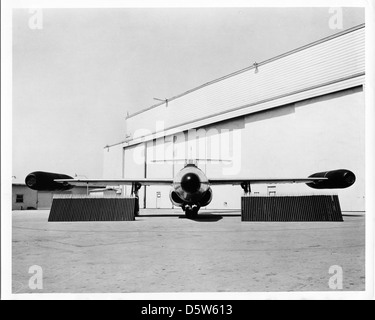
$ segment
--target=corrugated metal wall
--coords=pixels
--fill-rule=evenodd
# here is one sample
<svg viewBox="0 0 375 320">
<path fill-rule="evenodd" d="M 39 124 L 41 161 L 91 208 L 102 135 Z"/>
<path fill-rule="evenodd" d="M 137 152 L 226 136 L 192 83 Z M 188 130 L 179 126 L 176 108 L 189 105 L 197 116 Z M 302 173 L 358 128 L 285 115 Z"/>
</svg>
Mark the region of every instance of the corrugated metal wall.
<svg viewBox="0 0 375 320">
<path fill-rule="evenodd" d="M 241 213 L 242 221 L 328 221 L 342 222 L 343 220 L 338 195 L 305 195 L 303 196 L 258 196 L 242 197 L 242 204 Z"/>
<path fill-rule="evenodd" d="M 109 197 L 98 198 L 92 197 L 64 196 L 66 197 L 54 197 L 48 221 L 53 222 L 89 221 L 135 221 L 135 208 L 136 202 L 135 198 Z"/>
<path fill-rule="evenodd" d="M 250 113 L 276 107 L 268 102 L 282 98 L 283 104 L 305 99 L 310 97 L 310 91 L 319 90 L 320 94 L 326 94 L 340 89 L 337 83 L 348 83 L 349 86 L 358 84 L 355 79 L 364 82 L 365 62 L 365 30 L 363 25 L 333 37 L 329 38 L 307 47 L 259 64 L 258 72 L 251 68 L 228 76 L 176 97 L 168 101 L 168 105 L 163 104 L 132 116 L 127 119 L 127 129 L 132 135 L 134 140 L 137 136 L 137 129 L 147 129 L 155 133 L 156 121 L 164 121 L 166 130 L 172 128 L 189 124 L 194 128 L 202 119 L 206 119 L 210 122 Z"/>
</svg>

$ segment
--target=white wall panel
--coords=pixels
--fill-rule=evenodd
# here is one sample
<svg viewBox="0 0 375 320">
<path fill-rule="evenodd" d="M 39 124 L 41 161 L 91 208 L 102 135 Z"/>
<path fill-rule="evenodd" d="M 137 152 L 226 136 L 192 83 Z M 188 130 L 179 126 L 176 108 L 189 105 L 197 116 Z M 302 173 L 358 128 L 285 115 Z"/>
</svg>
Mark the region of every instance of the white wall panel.
<svg viewBox="0 0 375 320">
<path fill-rule="evenodd" d="M 147 142 L 146 146 L 147 158 L 147 178 L 159 179 L 174 178 L 173 169 L 173 163 L 169 162 L 165 162 L 162 160 L 171 160 L 173 157 L 173 141 L 170 137 L 162 138 Z M 169 198 L 169 193 L 172 186 L 146 186 L 146 204 L 147 208 L 173 208 Z"/>
<path fill-rule="evenodd" d="M 124 159 L 123 163 L 124 167 L 124 177 L 128 179 L 137 179 L 144 178 L 145 170 L 145 144 L 141 144 L 126 148 L 124 152 Z M 144 198 L 144 187 L 139 190 L 140 207 L 143 208 Z M 127 186 L 125 189 L 128 196 L 131 192 L 131 187 Z"/>
<path fill-rule="evenodd" d="M 180 96 L 168 102 L 168 106 L 163 104 L 133 116 L 127 119 L 127 128 L 133 134 L 133 138 L 137 138 L 137 129 L 141 127 L 156 132 L 156 121 L 164 121 L 166 129 L 194 122 L 206 118 L 212 120 L 215 115 L 228 113 L 227 118 L 232 115 L 228 112 L 247 107 L 247 113 L 257 112 L 259 103 L 300 92 L 299 99 L 305 99 L 302 92 L 343 81 L 363 75 L 365 70 L 364 47 L 364 26 L 353 31 L 309 47 L 264 64 L 260 64 L 258 73 L 251 69 L 229 76 Z"/>
<path fill-rule="evenodd" d="M 227 153 L 240 159 L 240 169 L 236 176 L 260 177 L 304 177 L 315 172 L 344 168 L 352 170 L 357 176 L 357 183 L 349 189 L 332 191 L 338 192 L 343 211 L 364 211 L 365 198 L 364 137 L 364 94 L 361 87 L 364 83 L 364 26 L 352 31 L 261 64 L 257 73 L 252 69 L 242 71 L 188 92 L 168 102 L 168 108 L 164 103 L 127 119 L 127 128 L 135 135 L 131 141 L 111 148 L 117 149 L 110 155 L 106 154 L 105 171 L 116 174 L 116 169 L 106 167 L 115 166 L 124 170 L 126 177 L 144 177 L 144 164 L 134 164 L 134 153 L 140 151 L 146 145 L 147 163 L 147 178 L 165 178 L 175 174 L 184 166 L 180 163 L 160 164 L 150 163 L 160 147 L 167 150 L 166 158 L 209 157 L 213 142 L 206 136 L 202 137 L 200 146 L 182 133 L 193 128 L 213 129 L 219 132 L 215 134 L 221 142 L 224 136 L 222 130 L 229 129 L 231 133 Z M 220 186 L 213 188 L 214 198 L 208 209 L 240 208 L 241 187 Z M 167 198 L 168 190 L 154 187 L 147 187 L 147 207 L 156 208 L 156 195 L 159 190 L 162 194 L 162 200 L 157 204 L 161 207 L 170 207 Z M 325 190 L 313 190 L 304 185 L 276 185 L 277 194 L 325 193 Z M 200 167 L 210 177 L 226 176 L 223 171 L 229 164 L 200 163 Z M 156 129 L 156 121 L 164 121 L 166 131 L 140 139 L 135 139 L 137 128 L 147 129 L 154 133 Z M 252 187 L 252 192 L 267 193 L 267 185 L 257 185 Z M 241 139 L 233 138 L 234 129 L 239 129 Z M 234 148 L 240 144 L 241 155 L 234 154 Z M 122 163 L 122 147 L 125 148 L 124 167 Z M 173 143 L 173 134 L 178 134 Z"/>
<path fill-rule="evenodd" d="M 133 146 L 125 149 L 124 160 L 124 168 L 125 175 L 124 173 L 125 178 L 129 179 L 136 178 L 134 179 L 144 178 L 145 170 L 145 147 L 144 143 L 139 145 Z"/>
<path fill-rule="evenodd" d="M 124 152 L 123 145 L 119 145 L 113 146 L 109 148 L 105 148 L 103 151 L 103 178 L 108 179 L 118 179 L 123 177 L 123 154 Z"/>
<path fill-rule="evenodd" d="M 270 177 L 305 177 L 316 172 L 338 169 L 350 169 L 357 175 L 357 182 L 351 188 L 340 190 L 314 190 L 303 184 L 291 184 L 277 185 L 276 189 L 278 194 L 304 194 L 309 193 L 324 194 L 338 193 L 343 211 L 365 211 L 364 201 L 365 193 L 365 145 L 364 141 L 365 129 L 364 122 L 365 116 L 364 93 L 360 87 L 303 101 L 293 105 L 267 111 L 246 117 L 246 129 L 242 132 L 243 138 L 242 166 L 241 176 Z"/>
<path fill-rule="evenodd" d="M 180 158 L 189 153 L 190 147 L 198 149 L 198 142 L 204 141 L 203 156 L 211 157 L 210 148 L 219 146 L 219 158 L 224 159 L 227 153 L 236 163 L 200 163 L 200 168 L 210 177 L 229 177 L 276 178 L 305 177 L 316 172 L 345 168 L 353 171 L 357 177 L 357 183 L 350 188 L 342 190 L 314 190 L 303 184 L 281 184 L 276 186 L 276 194 L 311 194 L 338 193 L 343 211 L 365 211 L 365 128 L 364 124 L 365 116 L 364 93 L 362 87 L 353 88 L 287 105 L 200 128 L 199 140 L 194 141 L 194 137 L 180 133 L 174 144 L 176 158 Z M 235 186 L 213 186 L 214 199 L 207 209 L 240 209 L 241 187 Z M 172 171 L 176 172 L 182 168 L 182 163 L 173 165 L 169 164 L 148 164 L 148 177 L 170 177 Z M 159 206 L 167 209 L 170 205 L 167 200 L 168 190 L 162 190 L 152 187 L 147 190 L 147 207 L 156 207 L 156 192 L 161 191 L 163 199 Z M 147 146 L 149 160 L 156 146 L 162 147 L 164 142 L 167 151 L 173 137 L 166 137 L 166 143 L 164 138 L 158 139 L 159 143 L 149 142 Z M 252 192 L 267 193 L 267 185 L 253 185 Z M 232 168 L 234 164 L 239 167 L 239 171 L 229 176 L 224 170 Z M 226 143 L 223 137 L 229 129 L 229 135 Z M 130 147 L 129 158 L 132 151 L 135 147 Z M 142 168 L 138 168 L 139 174 L 142 174 Z M 235 149 L 236 144 L 241 147 Z"/>
</svg>

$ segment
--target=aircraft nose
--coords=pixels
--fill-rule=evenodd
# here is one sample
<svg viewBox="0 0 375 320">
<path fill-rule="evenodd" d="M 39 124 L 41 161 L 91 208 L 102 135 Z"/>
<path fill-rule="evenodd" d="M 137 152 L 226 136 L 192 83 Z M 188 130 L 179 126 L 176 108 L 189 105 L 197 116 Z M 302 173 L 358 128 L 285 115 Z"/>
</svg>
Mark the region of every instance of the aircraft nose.
<svg viewBox="0 0 375 320">
<path fill-rule="evenodd" d="M 181 180 L 181 187 L 185 192 L 189 193 L 193 193 L 197 192 L 200 188 L 201 186 L 201 182 L 199 176 L 193 173 L 188 173 L 184 175 Z"/>
</svg>

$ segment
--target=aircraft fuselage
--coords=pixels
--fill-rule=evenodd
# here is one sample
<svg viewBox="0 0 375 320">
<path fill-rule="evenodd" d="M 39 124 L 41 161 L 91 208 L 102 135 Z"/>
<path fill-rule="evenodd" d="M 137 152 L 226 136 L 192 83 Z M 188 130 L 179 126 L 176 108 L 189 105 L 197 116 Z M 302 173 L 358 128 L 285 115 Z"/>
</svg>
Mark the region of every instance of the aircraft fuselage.
<svg viewBox="0 0 375 320">
<path fill-rule="evenodd" d="M 210 187 L 209 181 L 206 175 L 194 164 L 188 164 L 180 171 L 176 175 L 173 181 L 173 186 L 170 192 L 170 199 L 173 204 L 182 208 L 188 216 L 196 215 L 201 207 L 207 206 L 212 201 L 212 190 Z"/>
</svg>

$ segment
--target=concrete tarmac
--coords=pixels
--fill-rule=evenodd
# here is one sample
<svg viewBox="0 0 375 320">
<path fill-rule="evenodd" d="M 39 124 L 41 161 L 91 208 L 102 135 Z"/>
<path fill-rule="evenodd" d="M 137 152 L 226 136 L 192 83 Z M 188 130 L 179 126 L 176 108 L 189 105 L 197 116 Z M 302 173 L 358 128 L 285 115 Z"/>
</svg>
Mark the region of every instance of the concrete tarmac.
<svg viewBox="0 0 375 320">
<path fill-rule="evenodd" d="M 13 293 L 111 293 L 198 292 L 249 292 L 332 291 L 329 286 L 330 266 L 340 266 L 343 270 L 343 291 L 361 291 L 365 289 L 365 216 L 344 216 L 344 222 L 241 222 L 240 212 L 203 210 L 201 219 L 191 220 L 184 218 L 180 210 L 143 210 L 135 222 L 47 222 L 49 211 L 13 211 L 12 284 Z M 29 288 L 29 268 L 34 265 L 41 266 L 43 273 L 43 290 L 33 290 Z"/>
</svg>

